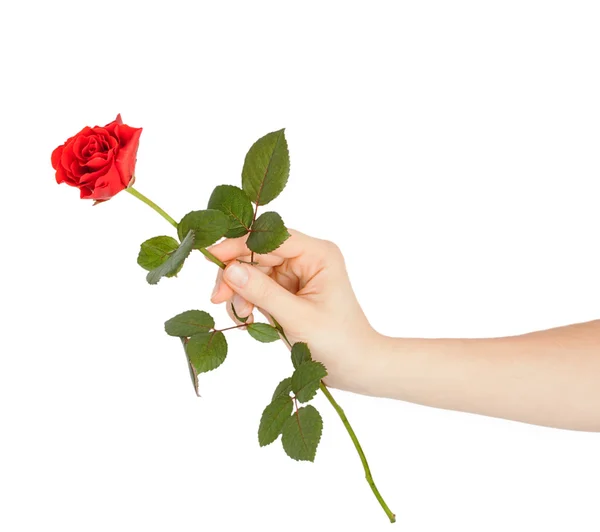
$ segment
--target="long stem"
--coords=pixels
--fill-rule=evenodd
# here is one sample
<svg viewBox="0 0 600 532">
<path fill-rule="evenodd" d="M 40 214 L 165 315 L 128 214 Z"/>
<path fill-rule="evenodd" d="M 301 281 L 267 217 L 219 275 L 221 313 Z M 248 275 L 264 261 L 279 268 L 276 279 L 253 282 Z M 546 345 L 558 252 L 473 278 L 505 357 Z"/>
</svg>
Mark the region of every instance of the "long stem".
<svg viewBox="0 0 600 532">
<path fill-rule="evenodd" d="M 320 382 L 320 388 L 336 411 L 347 431 L 358 453 L 362 463 L 367 481 L 379 503 L 392 523 L 396 521 L 395 515 L 388 507 L 378 490 L 374 482 L 366 457 L 357 437 L 346 416 L 343 410 L 335 400 L 328 389 L 323 382 Z M 177 222 L 162 209 L 148 198 L 132 187 L 127 187 L 127 191 L 148 205 L 156 211 L 172 225 L 177 229 Z M 224 263 L 204 248 L 200 248 L 200 251 L 213 262 L 223 269 L 227 266 Z M 291 349 L 292 345 L 280 324 L 271 316 L 279 331 L 287 344 Z M 242 327 L 246 324 L 243 324 L 232 328 Z M 256 209 L 254 215 L 254 219 L 256 216 Z M 253 256 L 250 261 L 253 262 Z"/>
<path fill-rule="evenodd" d="M 358 453 L 362 463 L 367 481 L 379 503 L 388 517 L 391 523 L 395 523 L 397 517 L 389 508 L 384 500 L 375 484 L 364 452 L 354 431 L 343 410 L 335 400 L 326 386 L 322 381 L 319 387 L 336 411 L 347 431 Z M 277 325 L 276 327 L 279 331 L 287 344 L 291 349 L 292 345 L 288 339 L 281 325 L 274 320 Z"/>
<path fill-rule="evenodd" d="M 149 206 L 159 214 L 173 226 L 177 230 L 178 224 L 174 219 L 155 203 L 145 196 L 132 186 L 131 186 L 124 189 L 138 199 Z M 226 264 L 204 248 L 199 248 L 200 252 L 204 254 L 211 261 L 223 269 L 226 267 Z"/>
<path fill-rule="evenodd" d="M 374 482 L 366 457 L 357 437 L 352 428 L 343 410 L 335 400 L 328 389 L 322 381 L 320 384 L 320 388 L 336 411 L 350 436 L 351 439 L 360 457 L 365 473 L 367 481 L 379 503 L 392 523 L 396 522 L 396 516 L 389 508 L 380 493 Z"/>
</svg>

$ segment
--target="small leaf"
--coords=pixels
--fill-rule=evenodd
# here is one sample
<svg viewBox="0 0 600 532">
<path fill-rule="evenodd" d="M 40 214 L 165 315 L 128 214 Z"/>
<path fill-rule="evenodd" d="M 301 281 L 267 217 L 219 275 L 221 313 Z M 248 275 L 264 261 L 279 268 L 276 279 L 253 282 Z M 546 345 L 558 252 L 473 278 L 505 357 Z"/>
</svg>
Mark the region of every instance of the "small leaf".
<svg viewBox="0 0 600 532">
<path fill-rule="evenodd" d="M 276 328 L 268 324 L 262 323 L 252 323 L 247 326 L 248 333 L 255 339 L 261 342 L 265 343 L 269 343 L 280 339 L 279 333 Z"/>
<path fill-rule="evenodd" d="M 285 187 L 289 176 L 290 163 L 287 143 L 283 129 L 265 135 L 255 142 L 247 153 L 242 170 L 242 187 L 252 202 L 258 205 L 265 205 L 277 197 Z"/>
<path fill-rule="evenodd" d="M 215 324 L 211 315 L 204 311 L 196 310 L 189 310 L 177 315 L 165 322 L 165 330 L 168 335 L 180 337 L 189 337 L 201 332 L 207 332 L 211 330 Z"/>
<path fill-rule="evenodd" d="M 226 358 L 227 352 L 227 343 L 224 334 L 218 330 L 211 332 L 206 332 L 198 333 L 190 337 L 186 345 L 186 352 L 190 361 L 197 373 L 201 373 L 210 371 L 220 366 Z"/>
<path fill-rule="evenodd" d="M 151 270 L 156 268 L 164 263 L 174 251 L 178 248 L 179 244 L 177 240 L 169 236 L 158 236 L 149 239 L 141 244 L 140 251 L 138 255 L 137 262 L 141 267 L 147 270 Z M 177 274 L 178 270 L 166 276 L 171 277 Z"/>
<path fill-rule="evenodd" d="M 319 387 L 322 378 L 327 377 L 327 371 L 322 363 L 314 361 L 306 361 L 295 370 L 292 376 L 292 389 L 298 401 L 304 403 L 308 401 L 314 397 Z"/>
<path fill-rule="evenodd" d="M 268 253 L 276 249 L 291 236 L 287 230 L 279 214 L 275 212 L 266 212 L 257 218 L 252 226 L 250 235 L 247 240 L 247 244 L 248 248 L 257 253 L 262 254 Z"/>
<path fill-rule="evenodd" d="M 244 191 L 237 187 L 230 185 L 220 185 L 215 188 L 208 202 L 208 209 L 216 209 L 228 215 L 230 223 L 229 229 L 224 236 L 228 238 L 234 238 L 243 236 L 247 233 L 252 223 L 254 211 L 250 200 Z"/>
<path fill-rule="evenodd" d="M 310 351 L 306 343 L 302 342 L 296 342 L 293 346 L 291 351 L 291 355 L 292 361 L 294 368 L 298 368 L 304 362 L 312 360 Z"/>
<path fill-rule="evenodd" d="M 193 211 L 184 216 L 178 225 L 178 235 L 180 240 L 190 229 L 194 231 L 196 240 L 195 239 L 194 249 L 204 248 L 214 243 L 226 234 L 229 228 L 229 217 L 219 210 L 213 209 Z"/>
<path fill-rule="evenodd" d="M 293 409 L 292 398 L 283 396 L 275 399 L 265 408 L 261 417 L 258 433 L 259 443 L 261 447 L 269 444 L 275 441 L 281 432 L 283 425 L 289 417 Z"/>
<path fill-rule="evenodd" d="M 238 316 L 238 315 L 232 302 L 231 305 L 232 311 L 236 319 L 242 323 L 246 323 L 247 319 L 248 321 L 249 316 L 243 317 Z"/>
<path fill-rule="evenodd" d="M 191 229 L 186 235 L 179 246 L 169 257 L 163 264 L 152 270 L 147 274 L 146 279 L 149 284 L 156 284 L 163 277 L 177 272 L 182 266 L 184 262 L 189 255 L 193 247 L 195 237 L 194 233 Z"/>
<path fill-rule="evenodd" d="M 295 460 L 314 461 L 318 445 L 321 437 L 323 425 L 322 419 L 319 413 L 312 405 L 299 408 L 297 412 L 288 417 L 282 428 L 282 444 L 286 454 Z"/>
<path fill-rule="evenodd" d="M 284 397 L 289 397 L 292 390 L 291 381 L 291 377 L 289 377 L 284 379 L 280 382 L 276 388 L 272 397 L 272 401 L 281 396 Z"/>
</svg>

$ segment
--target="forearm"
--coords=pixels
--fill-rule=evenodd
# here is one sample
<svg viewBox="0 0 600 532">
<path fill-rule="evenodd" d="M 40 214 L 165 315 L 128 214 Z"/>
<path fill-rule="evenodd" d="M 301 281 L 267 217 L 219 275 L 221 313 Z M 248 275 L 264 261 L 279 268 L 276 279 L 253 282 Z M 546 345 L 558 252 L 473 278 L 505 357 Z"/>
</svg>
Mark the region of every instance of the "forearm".
<svg viewBox="0 0 600 532">
<path fill-rule="evenodd" d="M 577 430 L 600 431 L 600 320 L 515 336 L 479 339 L 423 339 L 380 337 L 377 348 L 371 353 L 361 378 L 352 379 L 356 385 L 352 391 L 372 395 L 394 398 L 436 407 L 475 413 L 536 424 Z"/>
</svg>

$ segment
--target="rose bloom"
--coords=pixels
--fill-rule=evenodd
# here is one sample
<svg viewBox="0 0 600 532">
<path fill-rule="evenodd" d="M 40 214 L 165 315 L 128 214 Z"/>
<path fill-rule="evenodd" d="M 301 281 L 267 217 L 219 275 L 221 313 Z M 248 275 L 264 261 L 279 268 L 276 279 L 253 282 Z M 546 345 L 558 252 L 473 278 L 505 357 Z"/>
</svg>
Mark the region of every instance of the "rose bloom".
<svg viewBox="0 0 600 532">
<path fill-rule="evenodd" d="M 115 120 L 105 126 L 86 127 L 53 151 L 51 158 L 52 165 L 56 172 L 56 183 L 65 183 L 80 189 L 80 198 L 93 199 L 97 202 L 106 201 L 133 183 L 137 151 L 142 128 L 134 128 L 123 124 L 120 113 Z"/>
</svg>

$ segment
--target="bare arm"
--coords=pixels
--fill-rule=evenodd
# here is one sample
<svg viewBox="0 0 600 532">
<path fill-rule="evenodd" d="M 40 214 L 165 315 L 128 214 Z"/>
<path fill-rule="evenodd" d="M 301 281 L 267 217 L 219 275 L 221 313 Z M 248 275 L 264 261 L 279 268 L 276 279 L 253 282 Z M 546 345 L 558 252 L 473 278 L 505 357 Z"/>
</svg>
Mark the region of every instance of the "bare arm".
<svg viewBox="0 0 600 532">
<path fill-rule="evenodd" d="M 363 370 L 363 377 L 354 381 L 353 391 L 366 394 L 389 397 L 441 408 L 475 413 L 553 427 L 589 431 L 600 431 L 600 319 L 516 336 L 479 339 L 415 339 L 380 336 L 377 349 Z"/>
</svg>

